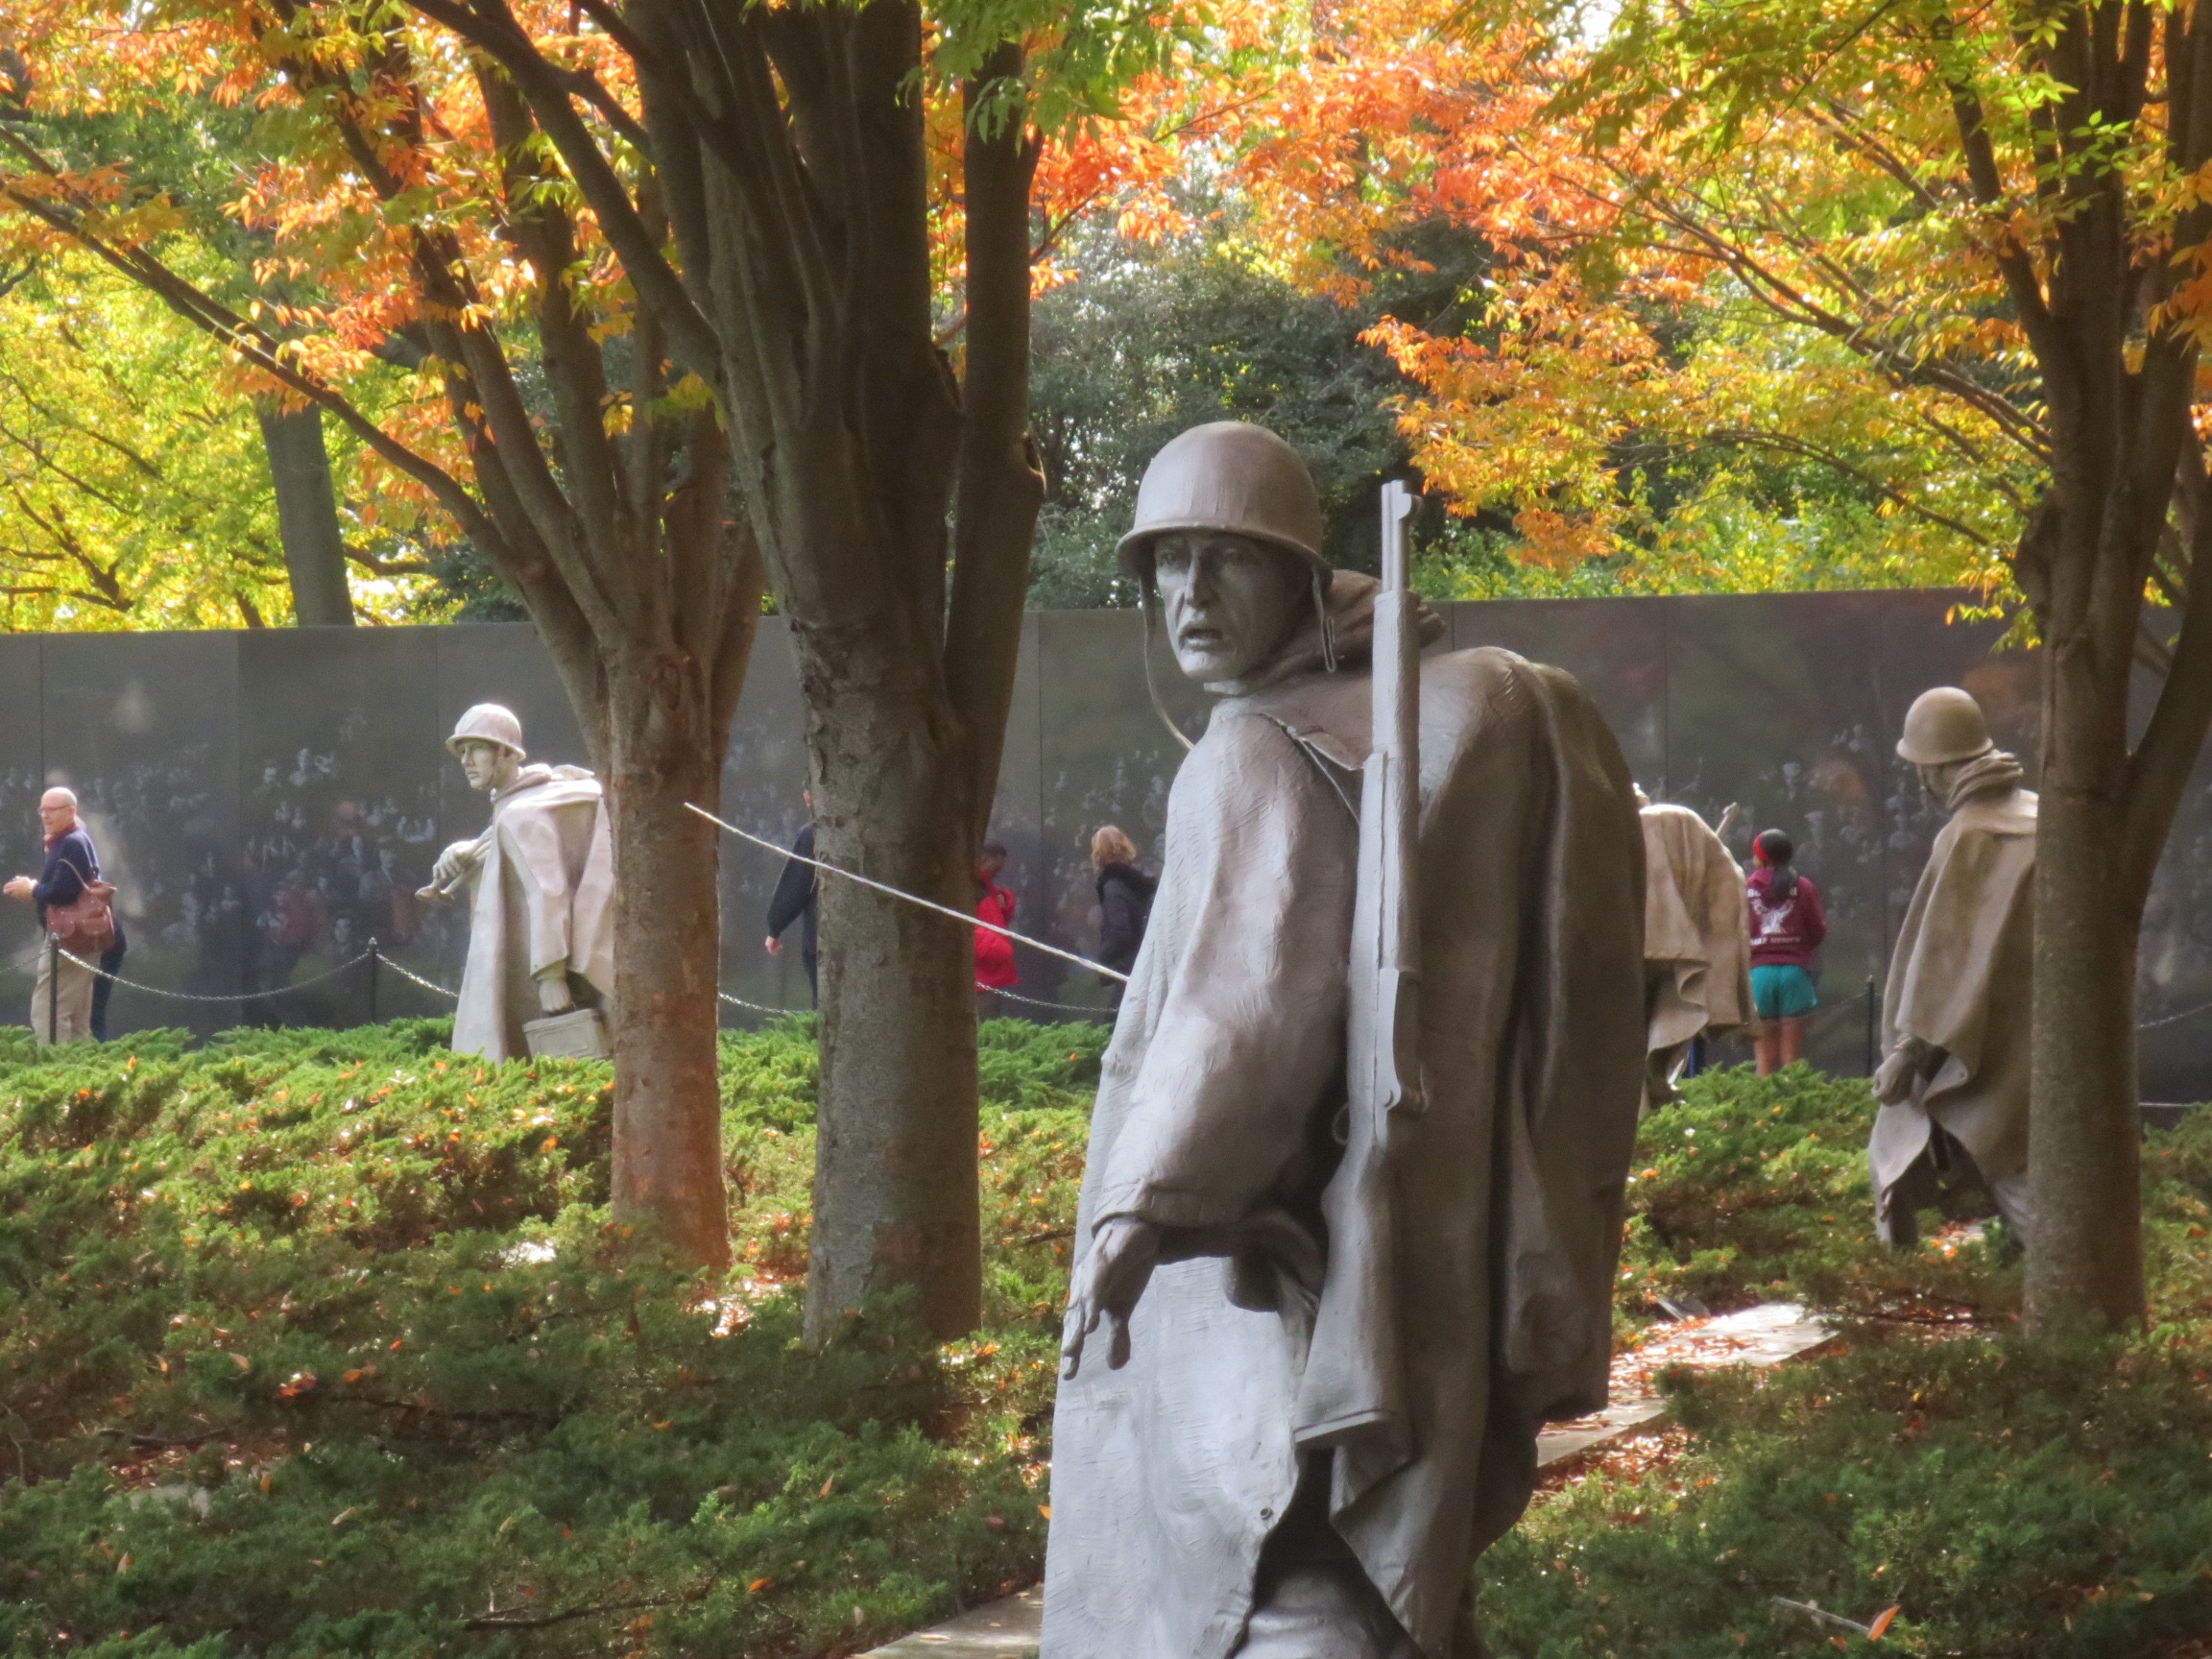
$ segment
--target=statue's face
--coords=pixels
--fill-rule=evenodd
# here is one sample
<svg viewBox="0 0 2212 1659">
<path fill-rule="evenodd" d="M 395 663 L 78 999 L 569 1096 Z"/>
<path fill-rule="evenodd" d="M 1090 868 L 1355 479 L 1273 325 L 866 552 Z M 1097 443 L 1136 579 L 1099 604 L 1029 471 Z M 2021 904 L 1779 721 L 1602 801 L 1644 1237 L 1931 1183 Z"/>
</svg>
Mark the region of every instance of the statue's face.
<svg viewBox="0 0 2212 1659">
<path fill-rule="evenodd" d="M 1208 532 L 1176 532 L 1162 536 L 1154 546 L 1156 581 L 1163 604 L 1170 645 L 1185 675 L 1202 684 L 1239 680 L 1267 665 L 1289 640 L 1308 613 L 1310 572 L 1294 556 L 1240 535 Z"/>
<path fill-rule="evenodd" d="M 460 744 L 460 760 L 470 787 L 476 791 L 489 793 L 503 787 L 515 779 L 518 766 L 513 752 L 497 744 L 470 739 Z"/>
</svg>

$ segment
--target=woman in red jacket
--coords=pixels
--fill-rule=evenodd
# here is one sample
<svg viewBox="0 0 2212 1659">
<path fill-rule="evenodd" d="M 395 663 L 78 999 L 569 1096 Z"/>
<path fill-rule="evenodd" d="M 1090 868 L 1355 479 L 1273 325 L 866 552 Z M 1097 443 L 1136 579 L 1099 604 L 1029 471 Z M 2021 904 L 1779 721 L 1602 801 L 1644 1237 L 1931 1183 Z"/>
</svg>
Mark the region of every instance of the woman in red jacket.
<svg viewBox="0 0 2212 1659">
<path fill-rule="evenodd" d="M 1802 1058 L 1806 1022 L 1818 1003 L 1811 968 L 1828 928 L 1816 887 L 1792 869 L 1793 844 L 1784 831 L 1772 828 L 1757 835 L 1753 847 L 1755 869 L 1747 878 L 1752 992 L 1762 1024 L 1757 1041 L 1757 1074 L 1765 1076 Z"/>
<path fill-rule="evenodd" d="M 974 964 L 978 1018 L 995 1018 L 1000 1013 L 998 994 L 1020 984 L 1012 940 L 1002 933 L 981 927 L 975 928 Z M 1004 847 L 993 840 L 983 843 L 977 873 L 981 892 L 976 908 L 977 920 L 1011 929 L 1016 912 L 1016 898 L 998 878 L 1009 858 Z"/>
</svg>

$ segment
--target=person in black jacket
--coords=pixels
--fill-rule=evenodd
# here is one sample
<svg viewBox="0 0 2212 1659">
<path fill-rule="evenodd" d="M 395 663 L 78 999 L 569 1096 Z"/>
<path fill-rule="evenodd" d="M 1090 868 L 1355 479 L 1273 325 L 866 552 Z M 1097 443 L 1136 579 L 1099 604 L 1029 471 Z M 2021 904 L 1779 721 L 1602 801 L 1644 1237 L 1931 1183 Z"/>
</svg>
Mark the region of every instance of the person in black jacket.
<svg viewBox="0 0 2212 1659">
<path fill-rule="evenodd" d="M 817 976 L 818 939 L 817 925 L 817 873 L 811 865 L 799 861 L 815 856 L 815 828 L 810 820 L 800 831 L 790 851 L 797 856 L 787 860 L 770 902 L 766 917 L 767 936 L 763 946 L 770 955 L 780 955 L 783 948 L 781 936 L 795 921 L 803 923 L 802 956 L 809 986 L 810 998 L 818 998 Z M 810 791 L 803 796 L 810 814 L 812 801 Z"/>
<path fill-rule="evenodd" d="M 85 883 L 98 878 L 100 865 L 92 842 L 78 819 L 76 795 L 65 787 L 47 789 L 38 805 L 47 857 L 40 877 L 15 876 L 0 892 L 34 903 L 41 937 L 36 981 L 31 1008 L 33 1029 L 37 1043 L 81 1041 L 90 1038 L 95 974 L 91 967 L 56 956 L 42 946 L 50 908 L 71 904 L 84 895 Z"/>
<path fill-rule="evenodd" d="M 1137 866 L 1138 851 L 1126 833 L 1110 824 L 1094 831 L 1091 850 L 1100 908 L 1100 935 L 1097 961 L 1126 975 L 1135 962 L 1144 933 L 1158 881 Z M 1109 1006 L 1118 1010 L 1123 988 L 1118 982 L 1107 981 L 1110 989 Z"/>
</svg>

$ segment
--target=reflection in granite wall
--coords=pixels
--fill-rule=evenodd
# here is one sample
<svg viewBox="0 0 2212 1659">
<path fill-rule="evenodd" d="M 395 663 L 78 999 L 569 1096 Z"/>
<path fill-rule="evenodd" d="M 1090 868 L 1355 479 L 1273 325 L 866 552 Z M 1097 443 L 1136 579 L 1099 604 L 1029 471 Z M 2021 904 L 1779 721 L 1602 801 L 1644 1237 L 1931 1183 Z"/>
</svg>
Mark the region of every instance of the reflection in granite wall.
<svg viewBox="0 0 2212 1659">
<path fill-rule="evenodd" d="M 425 979 L 455 985 L 467 939 L 464 913 L 413 900 L 440 847 L 481 830 L 486 812 L 442 742 L 469 702 L 505 701 L 522 716 L 533 758 L 589 763 L 562 688 L 529 627 L 0 637 L 0 698 L 24 715 L 0 725 L 0 861 L 10 873 L 36 868 L 36 795 L 50 781 L 75 785 L 122 895 L 132 951 L 125 973 L 151 984 L 238 1000 L 184 1005 L 124 990 L 113 1006 L 117 1031 L 179 1022 L 208 1030 L 237 1020 L 345 1022 L 370 1017 L 367 971 L 308 983 L 357 955 L 369 938 Z M 2038 686 L 2033 656 L 1995 650 L 1997 627 L 1947 622 L 1948 594 L 1893 592 L 1450 605 L 1452 646 L 1502 645 L 1570 669 L 1589 687 L 1647 791 L 1716 817 L 1731 802 L 1743 808 L 1730 838 L 1742 858 L 1759 828 L 1787 829 L 1832 916 L 1813 1055 L 1840 1072 L 1863 1069 L 1865 985 L 1885 973 L 1889 943 L 1940 819 L 1891 748 L 1906 705 L 1929 685 L 1962 683 L 1984 700 L 2002 740 L 2034 765 Z M 1022 928 L 1078 952 L 1094 947 L 1098 914 L 1087 846 L 1096 826 L 1116 822 L 1155 858 L 1180 747 L 1146 697 L 1141 618 L 1127 612 L 1027 616 L 992 832 L 1007 846 Z M 2186 797 L 2147 915 L 2142 958 L 2145 1095 L 2174 1099 L 2212 1095 L 2212 774 Z M 722 815 L 782 845 L 801 828 L 805 769 L 796 669 L 781 622 L 764 619 L 723 775 Z M 773 853 L 725 839 L 722 863 L 724 987 L 733 1022 L 809 1002 L 797 947 L 772 958 L 762 948 L 764 908 L 782 863 Z M 1023 948 L 1022 996 L 1070 1011 L 1102 1006 L 1094 975 Z M 27 910 L 0 909 L 0 998 L 25 1009 L 35 940 Z M 1202 730 L 1206 704 L 1155 643 L 1162 698 L 1185 733 Z M 439 1012 L 446 1003 L 387 971 L 374 988 L 377 1014 Z"/>
</svg>

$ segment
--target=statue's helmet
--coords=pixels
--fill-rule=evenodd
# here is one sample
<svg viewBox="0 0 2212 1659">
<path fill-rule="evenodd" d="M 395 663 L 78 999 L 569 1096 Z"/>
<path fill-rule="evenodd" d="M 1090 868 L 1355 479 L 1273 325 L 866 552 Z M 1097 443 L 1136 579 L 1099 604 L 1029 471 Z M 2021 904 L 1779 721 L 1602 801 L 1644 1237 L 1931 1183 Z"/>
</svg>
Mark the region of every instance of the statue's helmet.
<svg viewBox="0 0 2212 1659">
<path fill-rule="evenodd" d="M 496 704 L 483 703 L 469 708 L 461 716 L 446 743 L 447 749 L 458 757 L 467 742 L 486 742 L 510 751 L 517 760 L 525 758 L 520 720 L 509 709 Z"/>
<path fill-rule="evenodd" d="M 1896 750 L 1901 758 L 1917 765 L 1939 765 L 1977 757 L 1994 749 L 1982 708 L 1971 694 L 1959 687 L 1937 686 L 1922 693 L 1910 707 Z"/>
<path fill-rule="evenodd" d="M 1118 541 L 1118 553 L 1124 569 L 1148 590 L 1153 581 L 1155 541 L 1163 535 L 1179 531 L 1236 533 L 1288 552 L 1310 567 L 1321 591 L 1327 589 L 1331 569 L 1322 549 L 1324 523 L 1318 494 L 1306 464 L 1290 443 L 1263 427 L 1241 421 L 1220 421 L 1190 428 L 1165 445 L 1147 467 L 1139 491 L 1133 528 Z"/>
</svg>

